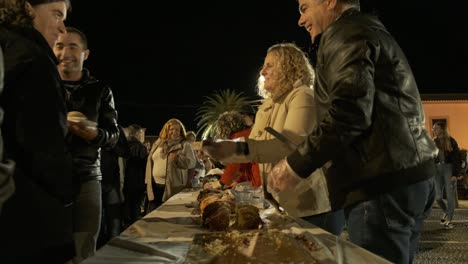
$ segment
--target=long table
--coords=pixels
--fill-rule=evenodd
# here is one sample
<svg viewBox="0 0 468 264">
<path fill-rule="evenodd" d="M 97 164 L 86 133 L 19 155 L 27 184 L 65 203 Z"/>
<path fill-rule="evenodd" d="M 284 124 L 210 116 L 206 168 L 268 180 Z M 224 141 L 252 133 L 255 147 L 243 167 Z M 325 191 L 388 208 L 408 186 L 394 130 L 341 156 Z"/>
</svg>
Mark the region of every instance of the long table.
<svg viewBox="0 0 468 264">
<path fill-rule="evenodd" d="M 138 264 L 143 263 L 202 263 L 191 260 L 187 257 L 195 235 L 210 232 L 205 228 L 200 226 L 199 216 L 192 214 L 193 207 L 196 203 L 196 199 L 199 193 L 199 189 L 187 189 L 172 197 L 162 205 L 155 210 L 136 222 L 97 251 L 96 255 L 85 260 L 83 264 L 96 264 L 111 263 L 115 264 L 126 263 Z M 281 228 L 288 232 L 299 234 L 305 234 L 322 248 L 313 257 L 321 263 L 341 263 L 356 264 L 369 263 L 378 264 L 391 263 L 384 259 L 342 238 L 333 235 L 299 218 L 292 218 L 278 214 L 274 208 L 262 209 L 260 213 L 262 218 L 273 223 L 278 219 L 286 217 L 292 220 L 281 223 Z"/>
</svg>

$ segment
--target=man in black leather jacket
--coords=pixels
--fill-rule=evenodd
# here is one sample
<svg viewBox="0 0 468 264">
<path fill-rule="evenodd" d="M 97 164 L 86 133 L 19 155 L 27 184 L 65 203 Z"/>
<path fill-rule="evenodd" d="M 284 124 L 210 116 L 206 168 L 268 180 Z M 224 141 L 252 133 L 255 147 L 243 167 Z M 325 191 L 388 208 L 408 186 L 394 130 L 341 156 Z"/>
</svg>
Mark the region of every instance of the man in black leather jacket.
<svg viewBox="0 0 468 264">
<path fill-rule="evenodd" d="M 351 241 L 395 263 L 411 263 L 418 244 L 421 227 L 434 201 L 434 159 L 437 150 L 425 128 L 425 119 L 417 86 L 408 62 L 398 44 L 377 18 L 360 13 L 358 0 L 298 0 L 300 14 L 299 25 L 304 27 L 310 34 L 313 42 L 321 34 L 317 57 L 315 89 L 315 98 L 318 108 L 318 126 L 297 149 L 273 169 L 269 179 L 269 186 L 277 191 L 287 190 L 294 187 L 300 177 L 306 177 L 331 159 L 332 165 L 326 172 L 333 208 L 345 208 L 348 230 Z"/>
<path fill-rule="evenodd" d="M 84 62 L 88 57 L 89 51 L 86 36 L 77 29 L 68 27 L 66 33 L 61 33 L 54 47 L 54 52 L 59 61 L 58 69 L 66 90 L 66 100 L 69 113 L 77 111 L 83 114 L 88 119 L 81 122 L 69 122 L 70 135 L 68 141 L 72 153 L 73 161 L 74 177 L 79 183 L 78 197 L 75 203 L 75 228 L 74 233 L 77 257 L 73 260 L 77 263 L 95 254 L 101 218 L 102 205 L 101 196 L 101 185 L 102 175 L 100 165 L 100 152 L 102 147 L 112 147 L 117 142 L 119 135 L 117 123 L 117 113 L 114 106 L 114 99 L 110 87 L 91 76 L 88 70 L 82 67 Z"/>
</svg>

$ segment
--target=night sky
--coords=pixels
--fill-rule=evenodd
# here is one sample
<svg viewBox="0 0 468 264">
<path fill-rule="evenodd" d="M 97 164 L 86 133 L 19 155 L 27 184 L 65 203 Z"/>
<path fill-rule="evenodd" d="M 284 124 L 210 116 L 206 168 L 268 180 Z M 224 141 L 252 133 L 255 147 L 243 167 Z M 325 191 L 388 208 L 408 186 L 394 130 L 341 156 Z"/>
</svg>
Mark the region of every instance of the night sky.
<svg viewBox="0 0 468 264">
<path fill-rule="evenodd" d="M 120 122 L 124 126 L 136 123 L 148 128 L 148 134 L 157 134 L 164 122 L 173 117 L 181 119 L 188 130 L 196 130 L 195 113 L 205 97 L 212 95 L 214 91 L 230 89 L 240 91 L 256 100 L 255 84 L 258 72 L 268 47 L 279 42 L 294 42 L 307 51 L 311 41 L 308 33 L 297 25 L 299 16 L 296 1 L 292 0 L 184 1 L 122 1 L 72 0 L 73 10 L 69 15 L 66 24 L 83 30 L 89 38 L 90 57 L 84 64 L 97 78 L 109 84 L 113 90 Z M 468 28 L 460 2 L 446 3 L 440 1 L 369 0 L 360 2 L 362 11 L 377 14 L 405 52 L 412 67 L 421 93 L 453 93 L 468 92 Z"/>
</svg>

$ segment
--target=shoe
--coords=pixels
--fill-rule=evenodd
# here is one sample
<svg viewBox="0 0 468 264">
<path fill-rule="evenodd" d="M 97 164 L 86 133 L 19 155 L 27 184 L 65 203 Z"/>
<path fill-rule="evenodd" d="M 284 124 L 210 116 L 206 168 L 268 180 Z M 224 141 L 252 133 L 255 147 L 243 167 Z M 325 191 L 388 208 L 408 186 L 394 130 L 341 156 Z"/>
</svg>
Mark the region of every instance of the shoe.
<svg viewBox="0 0 468 264">
<path fill-rule="evenodd" d="M 450 221 L 446 220 L 445 224 L 443 226 L 444 229 L 448 229 L 449 230 L 453 228 L 453 225 Z"/>
<path fill-rule="evenodd" d="M 445 225 L 447 221 L 448 216 L 445 212 L 440 220 L 440 223 L 441 225 Z"/>
</svg>

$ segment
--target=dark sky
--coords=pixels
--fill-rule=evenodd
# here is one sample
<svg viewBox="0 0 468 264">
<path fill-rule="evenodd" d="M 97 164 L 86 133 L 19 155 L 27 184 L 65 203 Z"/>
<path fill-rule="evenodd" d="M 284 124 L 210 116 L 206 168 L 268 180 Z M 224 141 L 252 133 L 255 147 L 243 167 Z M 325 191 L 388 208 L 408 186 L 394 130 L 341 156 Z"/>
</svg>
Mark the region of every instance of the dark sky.
<svg viewBox="0 0 468 264">
<path fill-rule="evenodd" d="M 124 126 L 135 123 L 148 127 L 148 134 L 158 133 L 164 122 L 173 117 L 181 119 L 189 130 L 196 130 L 195 113 L 205 98 L 217 90 L 234 89 L 254 98 L 256 77 L 268 47 L 279 42 L 294 42 L 307 51 L 310 41 L 308 33 L 297 26 L 298 14 L 296 1 L 292 0 L 181 1 L 122 1 L 73 0 L 73 9 L 65 23 L 83 30 L 88 36 L 91 53 L 86 65 L 97 78 L 110 84 L 113 90 L 120 121 Z M 464 19 L 464 10 L 456 4 L 446 4 L 439 1 L 425 0 L 362 1 L 362 11 L 376 13 L 400 44 L 406 54 L 414 72 L 421 93 L 451 93 L 468 91 L 468 25 Z"/>
</svg>

